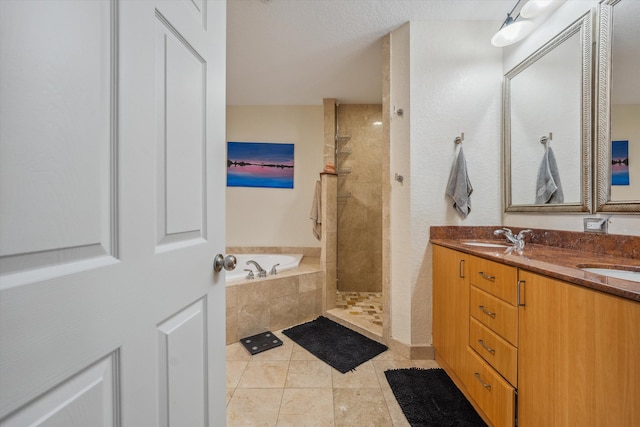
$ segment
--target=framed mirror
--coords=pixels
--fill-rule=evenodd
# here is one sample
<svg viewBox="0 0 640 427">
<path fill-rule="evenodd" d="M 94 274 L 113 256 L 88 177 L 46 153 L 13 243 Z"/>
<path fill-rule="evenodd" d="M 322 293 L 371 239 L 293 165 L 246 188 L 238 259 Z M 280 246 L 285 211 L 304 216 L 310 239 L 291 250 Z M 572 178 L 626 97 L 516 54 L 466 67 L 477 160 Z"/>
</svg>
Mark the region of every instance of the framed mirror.
<svg viewBox="0 0 640 427">
<path fill-rule="evenodd" d="M 592 45 L 593 35 L 592 14 L 587 13 L 507 73 L 504 78 L 503 99 L 503 133 L 505 212 L 590 212 L 592 205 L 592 159 L 591 155 L 592 129 Z"/>
<path fill-rule="evenodd" d="M 598 85 L 596 163 L 596 212 L 640 213 L 640 3 L 636 0 L 605 0 L 599 4 L 599 20 Z"/>
</svg>

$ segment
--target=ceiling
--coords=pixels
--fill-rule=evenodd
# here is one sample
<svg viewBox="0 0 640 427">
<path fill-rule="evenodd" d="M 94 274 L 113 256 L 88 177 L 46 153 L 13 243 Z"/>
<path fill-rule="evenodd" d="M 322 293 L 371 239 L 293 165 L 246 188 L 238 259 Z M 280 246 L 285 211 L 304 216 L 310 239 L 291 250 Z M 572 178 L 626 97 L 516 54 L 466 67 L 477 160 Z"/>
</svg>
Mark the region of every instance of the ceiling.
<svg viewBox="0 0 640 427">
<path fill-rule="evenodd" d="M 444 20 L 486 20 L 495 22 L 496 31 L 515 4 L 516 0 L 227 0 L 227 105 L 321 105 L 323 98 L 336 98 L 339 102 L 353 104 L 382 103 L 382 37 L 409 21 Z"/>
</svg>

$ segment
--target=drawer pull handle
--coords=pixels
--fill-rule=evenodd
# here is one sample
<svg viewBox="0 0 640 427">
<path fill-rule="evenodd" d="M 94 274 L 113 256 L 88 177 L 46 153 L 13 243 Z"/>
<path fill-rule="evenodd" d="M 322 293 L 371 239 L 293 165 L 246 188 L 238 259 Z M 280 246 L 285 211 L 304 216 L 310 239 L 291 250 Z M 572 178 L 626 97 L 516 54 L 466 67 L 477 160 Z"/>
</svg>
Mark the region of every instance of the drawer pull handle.
<svg viewBox="0 0 640 427">
<path fill-rule="evenodd" d="M 485 309 L 483 305 L 478 306 L 478 307 L 482 312 L 491 317 L 494 318 L 496 317 L 496 313 L 489 311 L 486 309 Z"/>
<path fill-rule="evenodd" d="M 474 375 L 478 381 L 482 384 L 483 387 L 490 391 L 491 389 L 491 385 L 486 383 L 481 379 L 480 374 L 476 372 Z"/>
<path fill-rule="evenodd" d="M 484 341 L 481 339 L 478 340 L 478 341 L 481 346 L 487 351 L 492 354 L 495 354 L 495 349 L 493 349 L 484 344 Z"/>
<path fill-rule="evenodd" d="M 477 273 L 483 278 L 492 282 L 495 282 L 495 276 L 488 275 L 481 271 Z"/>
</svg>

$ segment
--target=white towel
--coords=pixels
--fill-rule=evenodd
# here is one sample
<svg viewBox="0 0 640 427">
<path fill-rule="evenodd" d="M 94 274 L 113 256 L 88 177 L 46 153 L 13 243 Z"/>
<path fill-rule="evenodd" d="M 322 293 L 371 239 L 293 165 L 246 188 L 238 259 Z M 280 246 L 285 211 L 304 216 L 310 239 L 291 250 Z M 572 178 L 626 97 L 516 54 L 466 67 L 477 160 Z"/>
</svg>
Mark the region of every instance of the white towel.
<svg viewBox="0 0 640 427">
<path fill-rule="evenodd" d="M 551 147 L 547 147 L 540 165 L 537 178 L 536 189 L 536 204 L 561 204 L 564 200 L 557 163 Z"/>
<path fill-rule="evenodd" d="M 312 230 L 315 237 L 319 240 L 321 240 L 321 227 L 322 222 L 321 213 L 321 182 L 317 181 L 315 185 L 314 197 L 312 203 L 310 215 L 310 219 L 312 220 Z"/>
<path fill-rule="evenodd" d="M 453 201 L 453 206 L 463 218 L 466 218 L 471 210 L 471 204 L 470 195 L 474 192 L 468 176 L 466 163 L 462 148 L 461 146 L 454 161 L 447 186 L 446 193 Z"/>
</svg>

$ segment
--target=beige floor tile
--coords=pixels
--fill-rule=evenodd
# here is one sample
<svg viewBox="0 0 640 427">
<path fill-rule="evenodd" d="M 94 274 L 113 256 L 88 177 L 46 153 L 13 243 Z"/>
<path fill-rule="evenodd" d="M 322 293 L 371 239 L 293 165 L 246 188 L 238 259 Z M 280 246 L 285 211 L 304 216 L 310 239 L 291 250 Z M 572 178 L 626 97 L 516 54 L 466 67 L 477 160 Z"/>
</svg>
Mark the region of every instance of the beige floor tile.
<svg viewBox="0 0 640 427">
<path fill-rule="evenodd" d="M 248 364 L 236 388 L 283 388 L 285 383 L 289 362 L 287 361 L 257 361 L 251 360 Z"/>
<path fill-rule="evenodd" d="M 236 388 L 247 366 L 248 362 L 246 361 L 227 361 L 226 365 L 226 388 L 231 389 Z"/>
<path fill-rule="evenodd" d="M 320 426 L 334 426 L 333 393 L 332 388 L 286 388 L 284 391 L 277 424 L 278 427 Z"/>
<path fill-rule="evenodd" d="M 316 360 L 292 360 L 289 365 L 289 368 L 285 385 L 286 388 L 308 388 L 319 387 L 332 388 L 332 378 L 331 367 L 322 361 Z"/>
<path fill-rule="evenodd" d="M 278 347 L 273 348 L 262 352 L 252 356 L 251 360 L 254 361 L 281 360 L 290 360 L 293 347 L 293 343 L 289 342 L 285 343 L 283 340 L 283 345 Z"/>
<path fill-rule="evenodd" d="M 237 342 L 226 346 L 226 361 L 248 361 L 251 359 L 251 355 L 241 343 Z"/>
<path fill-rule="evenodd" d="M 277 423 L 278 414 L 283 393 L 283 389 L 237 389 L 234 393 L 227 407 L 227 411 L 226 416 L 227 420 L 226 427 L 256 427 L 261 426 L 275 427 Z"/>
<path fill-rule="evenodd" d="M 371 387 L 381 387 L 373 365 L 371 360 L 360 365 L 353 371 L 348 372 L 344 374 L 332 368 L 332 372 L 333 388 L 348 388 Z"/>
<path fill-rule="evenodd" d="M 317 357 L 299 345 L 298 344 L 294 344 L 293 351 L 292 350 L 291 360 L 319 360 Z"/>
<path fill-rule="evenodd" d="M 386 402 L 381 390 L 379 387 L 364 387 L 360 388 L 334 388 L 334 402 L 335 424 L 338 427 L 367 426 L 374 426 L 378 427 L 387 426 L 392 426 L 392 422 Z"/>
<path fill-rule="evenodd" d="M 387 405 L 392 422 L 394 427 L 411 427 L 407 420 L 390 387 L 381 389 Z"/>
</svg>

